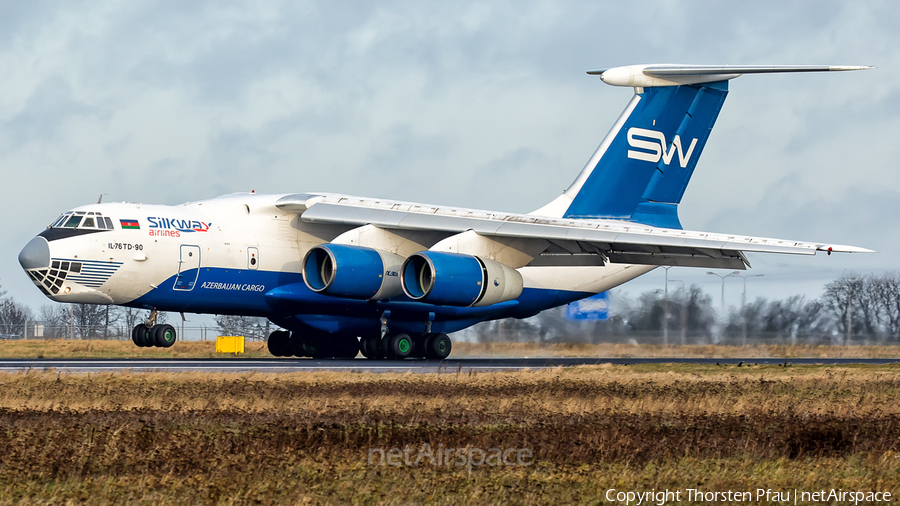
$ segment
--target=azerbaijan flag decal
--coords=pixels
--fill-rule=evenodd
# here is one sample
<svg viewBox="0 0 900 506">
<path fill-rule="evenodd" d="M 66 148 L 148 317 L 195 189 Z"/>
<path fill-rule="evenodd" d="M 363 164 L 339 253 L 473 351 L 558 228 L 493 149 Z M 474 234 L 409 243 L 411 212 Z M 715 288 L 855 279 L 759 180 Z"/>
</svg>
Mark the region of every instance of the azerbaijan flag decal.
<svg viewBox="0 0 900 506">
<path fill-rule="evenodd" d="M 138 220 L 124 219 L 120 219 L 120 224 L 122 229 L 140 229 L 140 226 Z"/>
</svg>

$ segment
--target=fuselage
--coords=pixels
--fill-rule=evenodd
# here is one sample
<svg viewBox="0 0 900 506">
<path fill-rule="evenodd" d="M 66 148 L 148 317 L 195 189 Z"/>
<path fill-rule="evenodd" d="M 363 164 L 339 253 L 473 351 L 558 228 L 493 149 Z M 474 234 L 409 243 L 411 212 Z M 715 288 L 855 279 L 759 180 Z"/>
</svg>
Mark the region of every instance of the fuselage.
<svg viewBox="0 0 900 506">
<path fill-rule="evenodd" d="M 296 322 L 327 332 L 361 335 L 380 331 L 382 321 L 389 318 L 394 329 L 420 333 L 427 321 L 435 332 L 453 332 L 488 319 L 523 317 L 604 291 L 648 272 L 653 267 L 616 264 L 586 267 L 520 267 L 525 286 L 518 299 L 485 307 L 452 307 L 416 302 L 403 296 L 382 300 L 356 300 L 317 294 L 303 284 L 302 261 L 308 249 L 327 242 L 355 227 L 304 222 L 297 213 L 285 212 L 274 205 L 283 195 L 247 194 L 230 195 L 176 206 L 116 203 L 86 205 L 67 212 L 25 247 L 19 260 L 40 289 L 55 302 L 112 304 L 163 311 L 261 316 L 288 328 Z M 430 234 L 432 243 L 452 234 Z"/>
</svg>

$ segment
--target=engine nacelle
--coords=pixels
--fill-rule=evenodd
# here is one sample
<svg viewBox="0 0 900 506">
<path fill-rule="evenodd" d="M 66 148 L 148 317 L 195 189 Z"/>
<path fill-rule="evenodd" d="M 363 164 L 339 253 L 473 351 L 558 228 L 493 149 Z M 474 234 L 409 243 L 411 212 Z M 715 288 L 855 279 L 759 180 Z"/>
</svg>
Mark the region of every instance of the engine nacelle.
<svg viewBox="0 0 900 506">
<path fill-rule="evenodd" d="M 391 253 L 364 247 L 334 244 L 323 244 L 314 247 L 307 253 L 303 261 L 302 273 L 305 284 L 314 292 L 332 296 L 357 299 L 384 299 L 404 294 L 398 274 L 404 258 Z"/>
<path fill-rule="evenodd" d="M 442 252 L 426 251 L 411 255 L 403 264 L 401 271 L 402 287 L 407 296 L 417 301 L 441 305 L 462 306 L 485 306 L 514 299 L 522 293 L 523 279 L 518 271 L 498 262 L 470 255 Z"/>
</svg>

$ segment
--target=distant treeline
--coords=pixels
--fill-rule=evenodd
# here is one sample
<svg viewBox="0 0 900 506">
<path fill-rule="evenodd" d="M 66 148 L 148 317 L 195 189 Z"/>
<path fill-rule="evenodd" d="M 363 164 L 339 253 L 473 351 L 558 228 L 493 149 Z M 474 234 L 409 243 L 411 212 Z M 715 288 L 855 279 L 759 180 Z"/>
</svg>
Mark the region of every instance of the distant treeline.
<svg viewBox="0 0 900 506">
<path fill-rule="evenodd" d="M 797 295 L 785 299 L 771 300 L 761 297 L 720 317 L 713 307 L 712 298 L 696 285 L 669 293 L 668 302 L 660 290 L 645 292 L 633 299 L 616 290 L 610 293 L 610 318 L 604 321 L 571 321 L 566 319 L 564 307 L 546 311 L 525 320 L 506 319 L 483 323 L 472 328 L 478 342 L 518 341 L 523 342 L 618 342 L 686 344 L 741 344 L 746 343 L 805 344 L 900 343 L 900 273 L 888 272 L 876 275 L 846 274 L 824 286 L 822 297 L 812 299 Z"/>
</svg>

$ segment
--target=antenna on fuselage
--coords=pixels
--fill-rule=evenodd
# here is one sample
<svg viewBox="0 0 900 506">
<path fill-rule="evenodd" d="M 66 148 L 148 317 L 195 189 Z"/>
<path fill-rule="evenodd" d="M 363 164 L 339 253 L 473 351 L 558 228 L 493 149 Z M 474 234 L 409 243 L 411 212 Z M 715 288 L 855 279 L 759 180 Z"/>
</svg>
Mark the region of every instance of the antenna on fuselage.
<svg viewBox="0 0 900 506">
<path fill-rule="evenodd" d="M 97 204 L 100 204 L 104 195 L 108 195 L 108 193 L 101 193 L 99 197 L 98 198 Z"/>
</svg>

